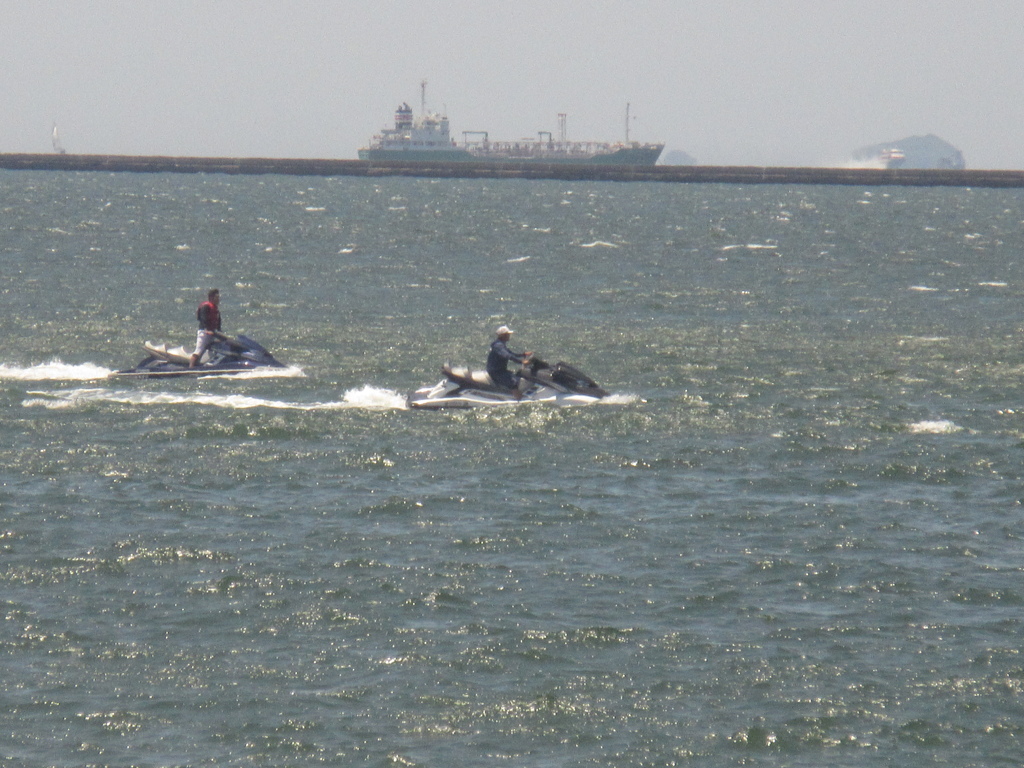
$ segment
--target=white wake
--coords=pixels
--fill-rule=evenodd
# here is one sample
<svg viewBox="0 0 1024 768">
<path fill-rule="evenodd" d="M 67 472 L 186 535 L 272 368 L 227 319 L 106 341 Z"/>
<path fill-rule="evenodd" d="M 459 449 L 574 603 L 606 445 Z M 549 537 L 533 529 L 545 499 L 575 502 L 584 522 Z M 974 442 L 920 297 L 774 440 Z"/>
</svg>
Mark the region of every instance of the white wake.
<svg viewBox="0 0 1024 768">
<path fill-rule="evenodd" d="M 195 392 L 157 392 L 141 390 L 103 388 L 79 388 L 68 390 L 50 390 L 30 391 L 22 404 L 26 409 L 39 407 L 53 410 L 74 409 L 96 404 L 114 404 L 139 406 L 198 405 L 240 410 L 262 408 L 274 410 L 321 411 L 349 409 L 392 410 L 406 408 L 405 398 L 391 390 L 365 386 L 345 392 L 339 401 L 294 402 L 235 394 L 215 394 Z"/>
</svg>

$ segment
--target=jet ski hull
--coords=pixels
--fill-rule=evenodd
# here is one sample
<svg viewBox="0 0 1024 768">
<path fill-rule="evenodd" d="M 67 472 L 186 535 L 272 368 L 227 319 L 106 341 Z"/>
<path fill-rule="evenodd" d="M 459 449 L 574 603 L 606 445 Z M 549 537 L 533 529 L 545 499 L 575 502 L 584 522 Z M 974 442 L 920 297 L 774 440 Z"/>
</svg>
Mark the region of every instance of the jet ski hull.
<svg viewBox="0 0 1024 768">
<path fill-rule="evenodd" d="M 445 378 L 436 385 L 423 387 L 408 395 L 407 404 L 410 409 L 438 409 L 512 406 L 530 403 L 541 403 L 564 407 L 586 405 L 597 402 L 610 394 L 578 369 L 561 362 L 552 367 L 535 358 L 520 374 L 527 384 L 520 393 L 494 384 L 485 372 L 453 367 L 447 364 L 441 368 Z"/>
<path fill-rule="evenodd" d="M 565 395 L 561 393 L 539 396 L 527 395 L 517 400 L 512 397 L 495 397 L 490 393 L 469 390 L 457 395 L 429 397 L 429 388 L 424 388 L 411 394 L 406 402 L 410 409 L 424 410 L 465 409 L 484 407 L 516 406 L 531 403 L 541 403 L 563 407 L 588 405 L 598 402 L 600 398 L 577 395 Z"/>
<path fill-rule="evenodd" d="M 223 337 L 214 342 L 196 367 L 190 367 L 190 353 L 181 347 L 170 348 L 165 344 L 153 344 L 147 341 L 143 346 L 149 354 L 135 367 L 118 371 L 114 375 L 120 377 L 152 377 L 222 375 L 251 371 L 263 368 L 282 368 L 287 367 L 275 359 L 269 351 L 250 338 L 241 335 L 236 338 Z"/>
</svg>

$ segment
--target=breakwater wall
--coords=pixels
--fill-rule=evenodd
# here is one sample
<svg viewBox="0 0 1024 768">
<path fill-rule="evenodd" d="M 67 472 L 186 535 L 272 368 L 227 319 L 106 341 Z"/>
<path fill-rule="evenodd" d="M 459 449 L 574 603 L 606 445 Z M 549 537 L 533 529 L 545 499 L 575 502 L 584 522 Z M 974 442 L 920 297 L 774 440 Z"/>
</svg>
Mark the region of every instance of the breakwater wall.
<svg viewBox="0 0 1024 768">
<path fill-rule="evenodd" d="M 998 170 L 896 169 L 732 166 L 629 166 L 527 162 L 481 162 L 449 163 L 312 159 L 235 158 L 51 154 L 0 154 L 0 169 L 16 170 L 164 173 L 275 174 L 309 176 L 351 176 L 374 177 L 398 176 L 442 178 L 506 178 L 637 182 L 763 184 L 799 184 L 889 186 L 930 186 L 1016 188 L 1024 187 L 1024 171 Z"/>
</svg>

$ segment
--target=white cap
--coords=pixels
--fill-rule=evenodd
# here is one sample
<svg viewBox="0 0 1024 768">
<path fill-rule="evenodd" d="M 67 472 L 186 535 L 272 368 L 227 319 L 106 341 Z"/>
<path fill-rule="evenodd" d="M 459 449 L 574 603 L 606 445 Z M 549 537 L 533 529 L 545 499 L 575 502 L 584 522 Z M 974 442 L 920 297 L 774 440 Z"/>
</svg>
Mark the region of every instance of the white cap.
<svg viewBox="0 0 1024 768">
<path fill-rule="evenodd" d="M 497 329 L 496 334 L 500 336 L 500 335 L 507 334 L 511 335 L 513 332 L 508 326 L 502 325 Z"/>
</svg>

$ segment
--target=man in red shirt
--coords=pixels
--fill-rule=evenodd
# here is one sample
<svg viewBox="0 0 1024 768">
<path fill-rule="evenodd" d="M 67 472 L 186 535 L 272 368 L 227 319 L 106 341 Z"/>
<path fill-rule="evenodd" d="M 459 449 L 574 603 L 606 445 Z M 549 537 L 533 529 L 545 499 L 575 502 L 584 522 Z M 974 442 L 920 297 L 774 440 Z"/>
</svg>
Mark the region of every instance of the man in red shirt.
<svg viewBox="0 0 1024 768">
<path fill-rule="evenodd" d="M 201 303 L 197 311 L 197 317 L 200 326 L 197 336 L 195 349 L 190 359 L 190 368 L 195 368 L 204 353 L 216 339 L 221 329 L 221 320 L 219 310 L 219 289 L 213 289 L 208 292 L 207 300 Z"/>
</svg>

